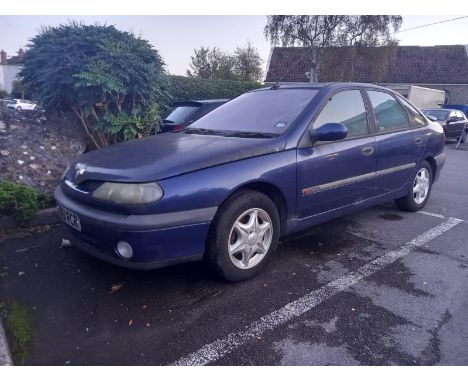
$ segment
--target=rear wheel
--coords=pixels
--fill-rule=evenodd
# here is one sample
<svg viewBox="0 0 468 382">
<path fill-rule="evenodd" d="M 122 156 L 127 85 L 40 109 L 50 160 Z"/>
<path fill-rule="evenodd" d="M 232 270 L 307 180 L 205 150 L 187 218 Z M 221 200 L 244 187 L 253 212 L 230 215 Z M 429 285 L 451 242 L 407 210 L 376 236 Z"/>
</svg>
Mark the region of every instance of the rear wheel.
<svg viewBox="0 0 468 382">
<path fill-rule="evenodd" d="M 261 271 L 278 245 L 280 221 L 278 211 L 273 201 L 263 194 L 255 191 L 245 190 L 235 194 L 223 204 L 213 222 L 207 245 L 207 255 L 209 260 L 219 274 L 228 281 L 239 281 L 246 280 L 255 276 Z"/>
<path fill-rule="evenodd" d="M 406 196 L 395 200 L 395 203 L 399 209 L 406 211 L 413 212 L 420 210 L 424 207 L 429 197 L 432 185 L 433 178 L 432 169 L 430 165 L 427 161 L 423 161 L 420 165 L 413 180 L 411 188 Z"/>
<path fill-rule="evenodd" d="M 16 109 L 18 111 L 22 111 L 22 107 L 21 106 L 17 106 Z"/>
</svg>

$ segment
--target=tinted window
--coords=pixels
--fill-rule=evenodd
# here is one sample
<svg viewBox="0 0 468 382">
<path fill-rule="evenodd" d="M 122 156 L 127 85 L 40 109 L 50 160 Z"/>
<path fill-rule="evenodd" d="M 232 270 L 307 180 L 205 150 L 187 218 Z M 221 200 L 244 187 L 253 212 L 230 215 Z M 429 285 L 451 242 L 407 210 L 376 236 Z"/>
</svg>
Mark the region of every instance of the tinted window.
<svg viewBox="0 0 468 382">
<path fill-rule="evenodd" d="M 411 122 L 413 126 L 418 127 L 427 125 L 426 124 L 426 122 L 424 118 L 418 110 L 414 107 L 405 99 L 401 97 L 399 97 L 399 99 L 406 109 L 410 117 Z"/>
<path fill-rule="evenodd" d="M 425 115 L 434 117 L 435 118 L 440 121 L 443 121 L 447 119 L 448 117 L 448 112 L 443 110 L 425 110 L 424 113 Z"/>
<path fill-rule="evenodd" d="M 344 124 L 348 130 L 348 136 L 354 136 L 368 133 L 368 129 L 367 116 L 360 90 L 350 90 L 335 94 L 328 102 L 317 117 L 313 124 L 313 128 L 317 128 L 326 123 L 336 122 Z"/>
<path fill-rule="evenodd" d="M 401 129 L 410 127 L 408 115 L 404 108 L 400 105 L 394 97 L 387 93 L 376 91 L 368 91 L 375 117 L 377 130 L 381 132 Z"/>
<path fill-rule="evenodd" d="M 316 94 L 318 92 L 313 89 L 280 89 L 274 90 L 269 90 L 246 93 L 222 105 L 193 123 L 189 127 L 194 128 L 218 130 L 279 134 L 284 132 L 290 126 Z"/>
<path fill-rule="evenodd" d="M 187 117 L 199 108 L 198 106 L 178 106 L 164 119 L 171 122 L 173 122 L 177 123 L 184 122 L 187 118 Z"/>
</svg>

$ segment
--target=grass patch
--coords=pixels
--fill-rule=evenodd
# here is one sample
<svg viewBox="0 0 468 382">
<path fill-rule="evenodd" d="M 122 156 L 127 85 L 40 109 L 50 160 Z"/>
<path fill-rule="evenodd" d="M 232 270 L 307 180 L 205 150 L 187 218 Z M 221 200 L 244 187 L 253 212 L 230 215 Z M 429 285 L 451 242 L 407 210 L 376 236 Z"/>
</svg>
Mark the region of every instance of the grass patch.
<svg viewBox="0 0 468 382">
<path fill-rule="evenodd" d="M 34 336 L 34 331 L 30 311 L 26 306 L 18 303 L 8 303 L 5 308 L 5 313 L 4 322 L 14 363 L 18 365 L 23 365 L 25 361 Z"/>
</svg>

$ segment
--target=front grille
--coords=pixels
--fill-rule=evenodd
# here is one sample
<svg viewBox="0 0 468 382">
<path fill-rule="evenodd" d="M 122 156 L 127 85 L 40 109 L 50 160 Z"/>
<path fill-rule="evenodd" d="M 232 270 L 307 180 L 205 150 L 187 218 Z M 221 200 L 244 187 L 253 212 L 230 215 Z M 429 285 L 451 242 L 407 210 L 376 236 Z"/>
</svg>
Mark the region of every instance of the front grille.
<svg viewBox="0 0 468 382">
<path fill-rule="evenodd" d="M 82 192 L 91 193 L 95 191 L 98 187 L 104 183 L 103 181 L 95 180 L 87 180 L 81 183 L 77 184 L 73 181 L 70 171 L 66 174 L 64 181 L 71 188 Z"/>
<path fill-rule="evenodd" d="M 103 182 L 102 181 L 92 180 L 88 180 L 74 186 L 79 190 L 90 193 L 94 192 Z"/>
</svg>

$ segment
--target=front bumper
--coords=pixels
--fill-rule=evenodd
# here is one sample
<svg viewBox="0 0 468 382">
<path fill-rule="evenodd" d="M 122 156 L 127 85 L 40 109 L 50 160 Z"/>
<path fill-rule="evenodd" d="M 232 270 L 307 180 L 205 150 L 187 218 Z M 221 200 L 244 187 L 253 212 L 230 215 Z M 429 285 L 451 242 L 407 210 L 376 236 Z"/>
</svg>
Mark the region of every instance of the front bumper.
<svg viewBox="0 0 468 382">
<path fill-rule="evenodd" d="M 205 244 L 210 224 L 217 210 L 217 207 L 169 213 L 150 215 L 125 215 L 94 208 L 67 197 L 59 185 L 54 192 L 56 202 L 79 216 L 81 224 L 81 232 L 70 227 L 71 239 L 75 246 L 87 253 L 108 262 L 128 268 L 143 269 L 152 269 L 185 262 L 201 260 L 205 249 Z M 116 244 L 120 241 L 126 241 L 133 247 L 133 257 L 129 260 L 124 260 L 116 254 Z"/>
</svg>

